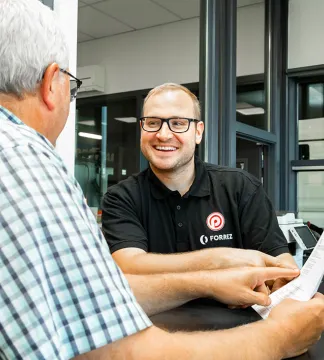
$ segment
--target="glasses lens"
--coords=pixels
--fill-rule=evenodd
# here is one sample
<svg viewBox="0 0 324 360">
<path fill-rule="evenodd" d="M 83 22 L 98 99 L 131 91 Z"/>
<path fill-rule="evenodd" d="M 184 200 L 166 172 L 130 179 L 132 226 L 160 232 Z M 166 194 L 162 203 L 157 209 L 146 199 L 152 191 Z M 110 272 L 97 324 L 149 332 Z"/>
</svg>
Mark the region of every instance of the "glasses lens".
<svg viewBox="0 0 324 360">
<path fill-rule="evenodd" d="M 174 132 L 184 132 L 188 130 L 189 124 L 189 120 L 180 118 L 176 118 L 174 119 L 170 119 L 169 123 L 170 125 L 171 130 Z"/>
<path fill-rule="evenodd" d="M 147 131 L 157 131 L 160 129 L 161 125 L 161 119 L 157 118 L 150 118 L 148 117 L 143 119 L 143 129 Z"/>
</svg>

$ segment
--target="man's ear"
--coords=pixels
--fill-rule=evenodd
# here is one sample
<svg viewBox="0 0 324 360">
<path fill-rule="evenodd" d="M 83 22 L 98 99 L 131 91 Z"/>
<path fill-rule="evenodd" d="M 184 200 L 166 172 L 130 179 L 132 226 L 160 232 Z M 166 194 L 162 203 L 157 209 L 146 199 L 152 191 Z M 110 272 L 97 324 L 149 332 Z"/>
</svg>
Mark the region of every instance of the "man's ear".
<svg viewBox="0 0 324 360">
<path fill-rule="evenodd" d="M 197 123 L 196 130 L 196 144 L 200 144 L 200 142 L 201 142 L 204 130 L 204 123 L 201 121 Z"/>
<path fill-rule="evenodd" d="M 58 78 L 60 70 L 58 64 L 54 63 L 50 65 L 49 65 L 46 70 L 44 74 L 41 86 L 41 96 L 45 104 L 51 112 L 53 109 L 54 111 L 55 103 L 56 92 L 59 91 L 58 86 Z"/>
</svg>

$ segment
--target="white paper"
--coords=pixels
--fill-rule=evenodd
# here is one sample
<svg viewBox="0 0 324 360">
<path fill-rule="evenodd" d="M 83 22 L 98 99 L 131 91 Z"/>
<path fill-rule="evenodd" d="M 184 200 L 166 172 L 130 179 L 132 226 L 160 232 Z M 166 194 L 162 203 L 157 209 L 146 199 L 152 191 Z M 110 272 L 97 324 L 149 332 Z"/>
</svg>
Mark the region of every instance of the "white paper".
<svg viewBox="0 0 324 360">
<path fill-rule="evenodd" d="M 306 301 L 312 298 L 317 291 L 321 283 L 324 273 L 324 233 L 323 233 L 308 259 L 302 269 L 301 268 L 300 276 L 270 295 L 271 300 L 271 304 L 268 306 L 253 305 L 252 307 L 263 319 L 267 318 L 271 310 L 283 300 L 289 298 L 301 301 Z"/>
</svg>

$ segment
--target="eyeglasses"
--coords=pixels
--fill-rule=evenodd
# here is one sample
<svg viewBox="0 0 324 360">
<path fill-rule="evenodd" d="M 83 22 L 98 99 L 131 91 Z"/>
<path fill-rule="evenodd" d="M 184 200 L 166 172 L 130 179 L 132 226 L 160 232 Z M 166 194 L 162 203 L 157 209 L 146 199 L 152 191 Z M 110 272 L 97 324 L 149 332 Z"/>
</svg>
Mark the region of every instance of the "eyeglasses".
<svg viewBox="0 0 324 360">
<path fill-rule="evenodd" d="M 166 122 L 170 130 L 171 131 L 175 133 L 183 133 L 188 131 L 190 126 L 191 122 L 200 122 L 200 120 L 195 119 L 191 118 L 177 117 L 168 118 L 148 117 L 142 117 L 140 118 L 141 122 L 141 125 L 143 130 L 149 132 L 158 132 L 162 127 L 164 122 Z"/>
<path fill-rule="evenodd" d="M 82 84 L 82 81 L 77 78 L 67 71 L 61 68 L 60 67 L 60 71 L 70 76 L 73 79 L 70 79 L 70 102 L 72 102 L 77 96 L 77 94 Z"/>
</svg>

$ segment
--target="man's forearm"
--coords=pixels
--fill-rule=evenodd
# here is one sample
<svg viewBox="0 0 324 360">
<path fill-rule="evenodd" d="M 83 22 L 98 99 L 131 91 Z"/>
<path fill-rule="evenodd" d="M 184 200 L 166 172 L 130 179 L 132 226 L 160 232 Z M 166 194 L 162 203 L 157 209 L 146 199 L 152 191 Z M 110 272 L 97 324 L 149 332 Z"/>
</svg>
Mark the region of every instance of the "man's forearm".
<svg viewBox="0 0 324 360">
<path fill-rule="evenodd" d="M 187 273 L 158 274 L 150 275 L 139 275 L 125 274 L 137 300 L 147 314 L 150 315 L 156 314 L 182 305 L 187 302 L 197 298 L 207 296 L 206 289 L 202 284 L 207 277 L 205 273 L 201 272 L 191 272 Z"/>
<path fill-rule="evenodd" d="M 179 306 L 188 301 L 201 297 L 210 297 L 229 305 L 243 305 L 256 303 L 262 305 L 269 304 L 268 291 L 255 290 L 258 286 L 268 279 L 276 278 L 282 276 L 296 276 L 299 272 L 291 269 L 261 268 L 239 268 L 237 269 L 228 269 L 209 271 L 203 271 L 183 273 L 147 275 L 126 275 L 130 285 L 137 299 L 140 304 L 149 315 L 153 314 Z"/>
<path fill-rule="evenodd" d="M 92 352 L 77 358 L 79 360 L 102 360 L 106 359 L 115 360 L 149 360 L 153 359 L 158 360 L 199 360 L 203 359 L 208 360 L 220 359 L 225 360 L 278 360 L 284 358 L 283 343 L 283 336 L 279 337 L 277 331 L 273 331 L 267 322 L 261 321 L 257 323 L 229 330 L 210 332 L 197 332 L 189 334 L 181 333 L 170 334 L 155 327 L 153 327 Z M 252 343 L 246 339 L 253 339 Z"/>
<path fill-rule="evenodd" d="M 277 328 L 272 331 L 271 323 L 260 321 L 256 323 L 227 330 L 208 332 L 204 332 L 188 334 L 183 333 L 174 339 L 178 347 L 178 360 L 181 356 L 182 351 L 188 351 L 188 357 L 183 359 L 197 360 L 200 359 L 212 360 L 216 359 L 229 360 L 278 360 L 283 358 L 284 354 L 284 347 L 282 339 L 279 338 Z M 253 338 L 253 342 L 246 341 Z M 176 355 L 173 359 L 177 359 Z M 181 349 L 183 347 L 186 349 Z"/>
<path fill-rule="evenodd" d="M 113 258 L 118 264 L 124 273 L 129 274 L 151 274 L 174 273 L 194 271 L 220 269 L 226 266 L 225 260 L 226 256 L 226 248 L 218 248 L 216 249 L 207 249 L 177 254 L 164 254 L 144 253 L 140 253 L 132 255 L 124 255 L 128 253 L 117 252 L 113 254 Z"/>
</svg>

